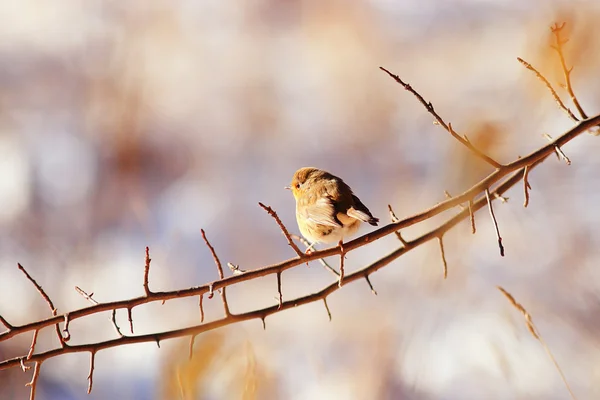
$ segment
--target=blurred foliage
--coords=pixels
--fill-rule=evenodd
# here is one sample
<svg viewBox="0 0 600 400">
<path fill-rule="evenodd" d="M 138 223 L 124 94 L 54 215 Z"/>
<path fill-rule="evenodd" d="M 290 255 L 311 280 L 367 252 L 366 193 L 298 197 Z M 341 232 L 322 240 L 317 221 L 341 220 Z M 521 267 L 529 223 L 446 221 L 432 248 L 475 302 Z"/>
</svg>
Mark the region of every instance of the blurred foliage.
<svg viewBox="0 0 600 400">
<path fill-rule="evenodd" d="M 21 261 L 49 293 L 60 313 L 88 305 L 72 288 L 77 284 L 103 302 L 140 295 L 144 246 L 150 246 L 153 260 L 150 282 L 152 290 L 170 290 L 200 284 L 217 278 L 210 255 L 201 242 L 200 228 L 206 229 L 222 260 L 248 270 L 292 256 L 273 221 L 256 205 L 259 200 L 273 207 L 292 232 L 296 232 L 293 199 L 283 188 L 298 167 L 313 165 L 342 176 L 376 215 L 385 221 L 389 203 L 402 218 L 444 199 L 444 190 L 458 195 L 490 171 L 441 129 L 410 95 L 377 68 L 382 65 L 412 84 L 455 129 L 500 162 L 513 160 L 545 144 L 543 132 L 556 136 L 572 125 L 536 77 L 515 61 L 520 56 L 543 72 L 567 101 L 548 26 L 557 20 L 568 22 L 567 62 L 574 66 L 573 85 L 589 115 L 600 109 L 598 70 L 600 63 L 599 4 L 588 1 L 487 2 L 443 1 L 232 1 L 43 2 L 27 0 L 0 4 L 0 314 L 15 325 L 48 316 L 47 307 L 14 265 Z M 530 312 L 580 398 L 596 398 L 599 390 L 600 324 L 593 316 L 600 310 L 600 291 L 596 260 L 600 255 L 597 139 L 587 135 L 566 146 L 572 167 L 551 159 L 531 174 L 531 204 L 523 210 L 521 187 L 509 192 L 510 201 L 495 208 L 508 255 L 500 260 L 487 214 L 477 215 L 477 235 L 471 237 L 467 221 L 444 237 L 450 279 L 441 282 L 439 248 L 432 244 L 410 254 L 371 277 L 379 297 L 358 284 L 347 287 L 328 300 L 334 317 L 330 325 L 322 305 L 302 307 L 268 319 L 265 333 L 259 323 L 197 337 L 193 360 L 187 361 L 187 341 L 164 344 L 162 350 L 132 345 L 98 354 L 93 394 L 85 395 L 88 358 L 64 356 L 41 368 L 39 399 L 164 398 L 190 398 L 457 398 L 540 399 L 565 398 L 561 381 L 544 354 L 494 287 L 505 286 Z M 140 332 L 165 330 L 198 323 L 196 303 L 141 308 L 134 313 Z M 228 289 L 234 312 L 275 303 L 275 283 L 267 279 Z M 316 265 L 283 274 L 285 299 L 319 289 L 332 278 Z M 110 324 L 103 318 L 73 324 L 74 339 L 80 342 L 112 338 Z M 0 399 L 23 398 L 30 375 L 15 371 L 1 371 Z M 348 255 L 347 270 L 357 268 L 398 246 L 392 237 Z M 27 353 L 31 338 L 21 336 L 0 345 L 3 358 Z M 206 304 L 208 319 L 220 316 L 219 302 Z M 407 238 L 433 226 L 434 220 L 405 231 Z M 52 335 L 40 335 L 40 349 L 52 345 Z"/>
</svg>

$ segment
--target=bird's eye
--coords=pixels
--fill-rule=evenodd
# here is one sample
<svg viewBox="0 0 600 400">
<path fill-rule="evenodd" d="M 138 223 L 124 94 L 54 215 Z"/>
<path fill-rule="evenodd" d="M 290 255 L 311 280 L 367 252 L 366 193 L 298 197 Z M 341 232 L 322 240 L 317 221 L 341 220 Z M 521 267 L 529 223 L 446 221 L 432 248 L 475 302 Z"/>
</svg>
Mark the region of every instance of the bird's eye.
<svg viewBox="0 0 600 400">
<path fill-rule="evenodd" d="M 299 184 L 301 183 L 296 183 L 295 186 L 296 189 L 299 189 L 301 185 Z"/>
</svg>

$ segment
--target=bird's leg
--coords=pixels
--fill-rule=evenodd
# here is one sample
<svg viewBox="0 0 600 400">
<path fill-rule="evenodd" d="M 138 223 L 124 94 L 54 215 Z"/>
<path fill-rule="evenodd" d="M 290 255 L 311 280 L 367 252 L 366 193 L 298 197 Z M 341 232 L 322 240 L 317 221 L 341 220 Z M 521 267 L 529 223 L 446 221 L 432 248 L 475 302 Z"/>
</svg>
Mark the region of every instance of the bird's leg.
<svg viewBox="0 0 600 400">
<path fill-rule="evenodd" d="M 313 248 L 314 246 L 317 242 L 316 241 L 309 245 L 305 251 L 305 254 L 308 255 L 315 251 L 317 251 Z"/>
<path fill-rule="evenodd" d="M 343 240 L 344 239 L 340 240 L 338 244 L 340 248 L 341 251 L 340 256 L 340 271 L 338 285 L 340 287 L 342 286 L 342 282 L 345 275 L 344 267 L 345 251 L 343 245 Z"/>
</svg>

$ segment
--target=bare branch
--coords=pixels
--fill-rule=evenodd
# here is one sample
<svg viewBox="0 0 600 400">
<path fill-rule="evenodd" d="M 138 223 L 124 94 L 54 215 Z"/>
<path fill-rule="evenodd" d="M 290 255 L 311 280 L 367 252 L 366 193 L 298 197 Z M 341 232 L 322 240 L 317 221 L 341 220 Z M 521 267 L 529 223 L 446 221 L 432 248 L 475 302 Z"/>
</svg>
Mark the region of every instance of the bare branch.
<svg viewBox="0 0 600 400">
<path fill-rule="evenodd" d="M 385 226 L 375 231 L 344 244 L 344 251 L 348 252 L 402 229 L 427 219 L 468 200 L 473 199 L 472 213 L 487 205 L 487 197 L 474 200 L 475 196 L 492 185 L 497 185 L 494 190 L 488 190 L 490 196 L 500 196 L 523 179 L 525 165 L 530 170 L 537 166 L 553 153 L 555 144 L 561 146 L 584 132 L 600 123 L 600 115 L 581 122 L 552 142 L 527 156 L 519 159 L 492 173 L 462 194 L 405 219 Z M 315 301 L 320 300 L 339 289 L 338 281 L 316 293 L 283 302 L 282 307 L 274 306 L 242 314 L 229 315 L 221 319 L 189 328 L 136 336 L 124 336 L 104 342 L 70 346 L 51 350 L 33 355 L 30 361 L 35 362 L 65 354 L 102 349 L 135 343 L 150 342 L 160 343 L 161 340 L 201 333 L 227 325 L 255 318 L 263 320 L 268 315 Z M 134 307 L 154 301 L 161 301 L 192 296 L 197 296 L 236 284 L 286 270 L 309 261 L 340 254 L 341 250 L 338 246 L 308 254 L 303 259 L 295 258 L 273 265 L 251 270 L 246 273 L 229 277 L 197 287 L 173 291 L 152 293 L 151 297 L 143 296 L 131 299 L 100 304 L 70 312 L 70 320 L 105 311 L 112 311 L 114 320 L 117 309 Z M 344 280 L 345 284 L 364 278 L 387 265 L 407 252 L 430 240 L 435 239 L 469 216 L 469 210 L 463 210 L 435 229 L 409 242 L 403 247 L 397 249 L 368 266 L 345 276 Z M 52 325 L 60 322 L 64 316 L 57 316 L 15 327 L 10 331 L 0 334 L 0 341 L 8 339 L 18 334 Z M 18 357 L 10 360 L 0 361 L 0 370 L 21 365 L 25 357 Z"/>
<path fill-rule="evenodd" d="M 144 270 L 143 285 L 146 296 L 150 296 L 152 292 L 150 291 L 149 286 L 149 275 L 151 259 L 149 255 L 149 247 L 145 247 L 145 265 Z"/>
<path fill-rule="evenodd" d="M 340 272 L 338 282 L 339 287 L 342 287 L 345 274 L 345 253 L 342 240 L 340 240 L 339 243 L 340 251 L 341 249 L 340 256 Z"/>
<path fill-rule="evenodd" d="M 531 316 L 521 304 L 517 302 L 513 296 L 501 286 L 496 286 L 504 295 L 509 301 L 524 317 L 527 328 L 533 337 L 538 340 L 555 366 L 572 399 L 576 399 L 576 398 L 563 372 L 548 346 L 541 336 L 538 330 L 534 324 Z"/>
<path fill-rule="evenodd" d="M 368 274 L 365 274 L 365 279 L 367 282 L 371 291 L 374 295 L 376 295 L 378 294 L 376 290 L 374 288 L 371 282 Z"/>
<path fill-rule="evenodd" d="M 132 317 L 132 308 L 128 307 L 130 308 L 127 308 L 128 322 L 129 322 L 130 330 L 131 334 L 134 334 L 134 329 Z"/>
<path fill-rule="evenodd" d="M 491 201 L 489 189 L 486 189 L 485 192 L 488 206 L 490 215 L 492 219 L 494 226 L 498 242 L 500 253 L 501 256 L 504 257 L 504 247 L 502 243 L 502 239 L 499 230 L 496 218 L 493 210 L 492 201 Z"/>
<path fill-rule="evenodd" d="M 36 388 L 42 362 L 41 361 L 39 362 L 35 362 L 34 370 L 32 378 L 30 382 L 25 385 L 30 387 L 30 400 L 34 400 L 35 398 Z"/>
<path fill-rule="evenodd" d="M 0 315 L 0 323 L 1 323 L 10 331 L 13 327 L 7 320 Z"/>
<path fill-rule="evenodd" d="M 531 187 L 528 180 L 529 168 L 527 165 L 524 169 L 524 175 L 523 179 L 524 189 L 524 202 L 523 206 L 526 208 L 528 206 L 529 202 L 529 190 L 531 190 Z"/>
<path fill-rule="evenodd" d="M 468 201 L 468 206 L 470 223 L 471 227 L 472 234 L 475 234 L 476 232 L 475 218 L 474 215 L 472 208 L 473 204 L 473 200 L 472 199 Z"/>
<path fill-rule="evenodd" d="M 87 300 L 93 304 L 96 305 L 100 304 L 97 301 L 92 298 L 93 294 L 93 293 L 88 294 L 83 290 L 77 286 L 75 286 L 75 290 Z"/>
<path fill-rule="evenodd" d="M 573 90 L 570 77 L 573 67 L 569 68 L 567 67 L 564 55 L 563 49 L 563 45 L 567 43 L 568 39 L 561 39 L 561 34 L 564 27 L 566 23 L 564 22 L 560 24 L 555 23 L 550 29 L 554 36 L 556 44 L 554 46 L 550 46 L 557 52 L 564 75 L 565 81 L 565 88 L 570 96 L 573 103 L 582 119 L 587 119 L 588 117 L 584 111 L 577 98 Z"/>
<path fill-rule="evenodd" d="M 69 313 L 65 313 L 64 316 L 64 327 L 62 331 L 64 333 L 60 336 L 62 337 L 64 342 L 66 342 L 70 340 L 71 336 L 69 330 L 69 325 L 70 321 L 69 317 Z"/>
<path fill-rule="evenodd" d="M 542 81 L 549 90 L 552 96 L 558 105 L 569 117 L 572 121 L 578 122 L 579 120 L 573 113 L 563 102 L 558 95 L 548 80 L 536 69 L 532 65 L 521 58 L 517 57 L 517 60 L 536 75 L 536 77 Z"/>
<path fill-rule="evenodd" d="M 117 325 L 116 318 L 116 312 L 117 308 L 113 309 L 112 314 L 111 320 L 112 324 L 116 331 L 119 337 L 126 337 L 122 333 L 119 326 Z"/>
<path fill-rule="evenodd" d="M 562 150 L 560 146 L 556 145 L 555 144 L 554 149 L 556 154 L 559 160 L 564 160 L 567 165 L 571 165 L 571 161 L 565 154 Z M 546 133 L 542 135 L 549 141 L 552 142 L 553 140 L 552 136 Z"/>
<path fill-rule="evenodd" d="M 440 250 L 443 266 L 443 273 L 444 279 L 447 279 L 448 271 L 448 267 L 444 249 L 443 239 L 443 235 L 438 236 L 439 247 L 440 245 Z"/>
<path fill-rule="evenodd" d="M 446 190 L 444 190 L 444 194 L 447 199 L 451 199 L 453 196 Z M 460 204 L 456 205 L 462 210 L 464 210 L 464 205 Z"/>
<path fill-rule="evenodd" d="M 448 125 L 436 112 L 431 102 L 427 102 L 416 90 L 414 90 L 410 84 L 404 82 L 399 76 L 394 74 L 382 67 L 380 69 L 385 72 L 408 91 L 414 95 L 418 100 L 435 119 L 439 125 L 440 125 L 447 131 L 457 140 L 466 147 L 476 156 L 497 169 L 501 168 L 502 164 L 499 163 L 474 147 L 469 140 L 456 133 L 449 122 Z"/>
<path fill-rule="evenodd" d="M 328 315 L 329 321 L 332 321 L 332 315 L 329 308 L 326 297 L 323 297 L 323 302 L 326 309 Z M 339 285 L 338 286 L 339 288 Z"/>
<path fill-rule="evenodd" d="M 276 274 L 277 280 L 278 301 L 278 309 L 280 309 L 282 305 L 283 301 L 282 291 L 281 286 L 281 272 L 280 272 Z"/>
<path fill-rule="evenodd" d="M 36 281 L 26 270 L 19 262 L 18 267 L 25 275 L 29 281 L 33 284 L 44 300 L 45 300 L 49 307 L 53 316 L 57 316 L 57 309 L 55 308 L 53 303 L 49 297 L 40 285 Z M 65 347 L 65 339 L 63 338 L 58 322 L 55 325 L 55 330 L 59 340 L 60 345 Z"/>
<path fill-rule="evenodd" d="M 221 281 L 224 279 L 224 275 L 222 266 L 219 257 L 218 257 L 214 248 L 210 243 L 207 238 L 204 230 L 201 228 L 201 233 L 204 240 L 212 255 L 219 274 L 219 278 Z M 230 312 L 229 307 L 226 296 L 226 289 L 227 288 L 223 287 L 220 292 L 225 314 L 227 315 L 231 315 Z M 213 297 L 209 295 L 209 298 Z M 212 294 L 212 288 L 211 291 Z"/>
<path fill-rule="evenodd" d="M 400 222 L 400 221 L 395 214 L 390 204 L 388 204 L 388 208 L 390 215 L 392 223 L 396 223 Z M 395 234 L 398 240 L 405 246 L 407 245 L 407 243 L 400 233 L 400 231 L 396 231 Z"/>
<path fill-rule="evenodd" d="M 263 203 L 259 202 L 259 206 L 263 208 L 270 216 L 274 218 L 276 222 L 279 226 L 287 241 L 290 247 L 295 251 L 299 258 L 303 258 L 307 255 L 301 251 L 298 247 L 293 241 L 288 231 L 280 219 L 275 211 L 269 206 L 264 205 Z"/>
<path fill-rule="evenodd" d="M 28 360 L 31 358 L 35 350 L 35 345 L 36 345 L 39 332 L 39 330 L 35 330 L 33 334 L 32 340 L 29 351 L 26 358 Z"/>
<path fill-rule="evenodd" d="M 88 383 L 87 394 L 90 394 L 92 390 L 93 384 L 93 374 L 95 366 L 95 359 L 96 351 L 90 351 L 90 364 L 89 373 L 87 379 L 88 379 Z"/>
</svg>

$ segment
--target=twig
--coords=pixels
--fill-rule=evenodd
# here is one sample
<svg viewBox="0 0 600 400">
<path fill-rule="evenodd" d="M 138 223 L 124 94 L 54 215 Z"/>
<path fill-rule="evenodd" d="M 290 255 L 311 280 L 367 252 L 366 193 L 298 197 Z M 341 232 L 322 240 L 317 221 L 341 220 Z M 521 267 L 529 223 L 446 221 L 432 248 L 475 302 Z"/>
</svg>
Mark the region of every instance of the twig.
<svg viewBox="0 0 600 400">
<path fill-rule="evenodd" d="M 555 144 L 554 147 L 555 152 L 559 160 L 564 160 L 567 165 L 571 165 L 571 161 L 565 154 L 562 150 L 561 147 Z M 552 142 L 553 140 L 552 136 L 546 133 L 542 134 L 548 141 Z"/>
<path fill-rule="evenodd" d="M 444 190 L 444 194 L 447 200 L 448 199 L 452 199 L 453 196 L 446 190 Z M 465 208 L 465 206 L 461 204 L 458 204 L 458 207 L 462 210 L 466 209 Z"/>
<path fill-rule="evenodd" d="M 443 266 L 443 271 L 444 279 L 447 279 L 448 271 L 448 267 L 444 249 L 443 239 L 443 235 L 439 235 L 438 239 L 440 250 Z"/>
<path fill-rule="evenodd" d="M 280 272 L 276 274 L 277 280 L 278 301 L 278 309 L 280 309 L 283 303 L 282 289 L 281 286 L 282 282 L 281 281 L 281 272 Z"/>
<path fill-rule="evenodd" d="M 7 320 L 0 315 L 0 323 L 1 323 L 10 331 L 13 327 Z"/>
<path fill-rule="evenodd" d="M 199 302 L 200 318 L 200 322 L 203 323 L 204 321 L 204 317 L 203 300 L 203 294 L 199 295 Z"/>
<path fill-rule="evenodd" d="M 93 304 L 95 305 L 99 305 L 100 303 L 94 299 L 92 298 L 93 294 L 93 292 L 89 294 L 77 286 L 75 286 L 75 290 L 87 300 Z M 121 338 L 123 335 L 121 332 L 119 327 L 116 322 L 116 309 L 113 309 L 111 315 L 112 313 L 110 320 L 117 333 Z"/>
<path fill-rule="evenodd" d="M 32 340 L 29 351 L 26 358 L 28 360 L 31 358 L 34 353 L 35 349 L 35 345 L 36 345 L 39 332 L 40 331 L 36 329 L 33 334 Z"/>
<path fill-rule="evenodd" d="M 340 251 L 341 249 L 340 256 L 340 272 L 338 282 L 339 287 L 342 287 L 345 274 L 345 253 L 342 241 L 341 239 L 339 242 Z"/>
<path fill-rule="evenodd" d="M 295 251 L 299 258 L 303 258 L 307 255 L 301 251 L 298 247 L 293 241 L 288 231 L 280 219 L 275 211 L 269 206 L 264 205 L 262 202 L 258 202 L 259 206 L 265 210 L 270 216 L 274 218 L 276 222 L 279 226 L 287 241 L 290 247 Z"/>
<path fill-rule="evenodd" d="M 210 243 L 207 238 L 204 230 L 201 228 L 201 233 L 204 241 L 211 253 L 218 271 L 220 281 L 224 279 L 224 275 L 222 266 L 219 257 L 218 257 L 214 248 Z M 225 314 L 228 316 L 231 315 L 228 304 L 226 296 L 226 289 L 227 288 L 223 287 L 220 292 Z"/>
<path fill-rule="evenodd" d="M 490 215 L 492 219 L 494 226 L 498 242 L 500 253 L 501 256 L 504 257 L 504 247 L 502 243 L 502 238 L 501 238 L 496 218 L 493 210 L 492 201 L 491 201 L 489 189 L 486 189 L 485 192 L 488 206 Z"/>
<path fill-rule="evenodd" d="M 240 268 L 239 265 L 234 265 L 233 263 L 229 262 L 228 261 L 227 265 L 234 275 L 241 274 L 247 272 L 247 271 Z"/>
<path fill-rule="evenodd" d="M 469 217 L 470 221 L 471 228 L 472 234 L 475 234 L 476 232 L 475 218 L 474 215 L 472 208 L 473 204 L 473 200 L 471 198 L 468 202 Z"/>
<path fill-rule="evenodd" d="M 531 190 L 531 187 L 528 180 L 529 169 L 527 165 L 524 169 L 524 175 L 523 179 L 524 189 L 524 202 L 523 206 L 526 208 L 528 206 L 529 202 L 529 190 Z"/>
<path fill-rule="evenodd" d="M 45 300 L 49 307 L 53 316 L 57 316 L 57 309 L 55 308 L 53 303 L 49 297 L 43 289 L 29 273 L 25 269 L 19 262 L 18 267 L 25 275 L 29 281 L 33 284 L 44 300 Z M 59 323 L 55 323 L 55 330 L 59 340 L 60 346 L 66 346 L 65 341 L 60 330 Z"/>
<path fill-rule="evenodd" d="M 119 337 L 124 337 L 123 333 L 121 332 L 120 328 L 117 324 L 116 319 L 116 309 L 113 309 L 112 314 L 111 320 L 112 324 L 116 331 Z"/>
<path fill-rule="evenodd" d="M 134 329 L 132 317 L 132 309 L 133 308 L 129 307 L 127 309 L 128 320 L 130 328 L 131 335 L 132 334 L 134 334 Z"/>
<path fill-rule="evenodd" d="M 444 129 L 449 132 L 452 136 L 471 151 L 476 156 L 497 169 L 502 167 L 502 165 L 473 146 L 467 138 L 461 136 L 454 131 L 450 123 L 447 124 L 437 113 L 434 109 L 432 102 L 428 102 L 415 90 L 414 90 L 410 84 L 404 82 L 399 76 L 392 73 L 383 67 L 379 68 L 385 72 L 408 91 L 415 96 L 418 100 Z"/>
<path fill-rule="evenodd" d="M 29 386 L 31 388 L 30 391 L 30 400 L 34 400 L 35 398 L 36 388 L 42 362 L 40 360 L 39 362 L 35 362 L 33 374 L 31 381 L 26 384 L 25 386 Z"/>
<path fill-rule="evenodd" d="M 25 363 L 25 359 L 22 357 L 20 357 L 19 360 L 20 366 L 23 372 L 25 372 L 31 368 L 30 366 L 26 366 Z"/>
<path fill-rule="evenodd" d="M 96 351 L 91 350 L 93 351 L 90 351 L 90 365 L 88 377 L 88 383 L 87 394 L 90 394 L 92 390 L 93 384 L 93 374 L 95 366 L 95 359 Z"/>
<path fill-rule="evenodd" d="M 397 223 L 400 221 L 395 214 L 390 204 L 388 204 L 388 208 L 390 215 L 390 216 L 392 223 Z M 395 231 L 395 234 L 398 240 L 405 246 L 407 246 L 407 243 L 400 233 L 400 231 Z"/>
<path fill-rule="evenodd" d="M 327 312 L 330 323 L 332 320 L 332 315 L 329 308 L 326 297 L 323 297 L 323 302 Z M 339 285 L 338 286 L 339 288 Z"/>
<path fill-rule="evenodd" d="M 521 58 L 517 57 L 517 60 L 522 64 L 529 70 L 530 70 L 535 74 L 537 78 L 541 80 L 549 90 L 552 96 L 558 105 L 569 117 L 572 121 L 578 122 L 579 120 L 573 113 L 563 102 L 558 95 L 548 80 L 536 69 L 529 63 Z"/>
<path fill-rule="evenodd" d="M 144 270 L 143 285 L 146 296 L 150 296 L 152 292 L 150 291 L 149 286 L 149 275 L 151 259 L 149 255 L 149 249 L 148 245 L 145 249 L 145 263 Z"/>
<path fill-rule="evenodd" d="M 572 399 L 576 399 L 576 398 L 563 372 L 548 346 L 541 336 L 533 321 L 531 316 L 521 304 L 517 302 L 513 296 L 501 286 L 496 286 L 504 295 L 509 301 L 524 317 L 527 328 L 533 337 L 538 340 L 555 366 Z"/>
<path fill-rule="evenodd" d="M 95 300 L 92 297 L 94 293 L 87 294 L 86 292 L 77 286 L 75 286 L 75 290 L 87 300 L 93 304 L 96 305 L 100 304 Z"/>
<path fill-rule="evenodd" d="M 367 282 L 371 291 L 374 295 L 376 295 L 378 294 L 376 290 L 374 288 L 371 282 L 368 274 L 365 274 L 365 279 Z"/>
<path fill-rule="evenodd" d="M 65 313 L 64 316 L 64 327 L 62 331 L 64 335 L 60 335 L 63 337 L 63 341 L 66 342 L 70 340 L 71 336 L 69 330 L 69 324 L 70 322 L 69 313 Z"/>
<path fill-rule="evenodd" d="M 551 46 L 558 54 L 565 79 L 565 83 L 564 87 L 567 91 L 570 96 L 573 103 L 576 108 L 582 119 L 588 119 L 587 115 L 584 111 L 577 98 L 573 90 L 570 77 L 573 67 L 569 68 L 567 67 L 563 51 L 563 45 L 567 43 L 568 39 L 561 40 L 561 34 L 562 30 L 566 24 L 564 21 L 562 24 L 555 23 L 550 29 L 554 36 L 556 41 L 556 45 Z"/>
</svg>

